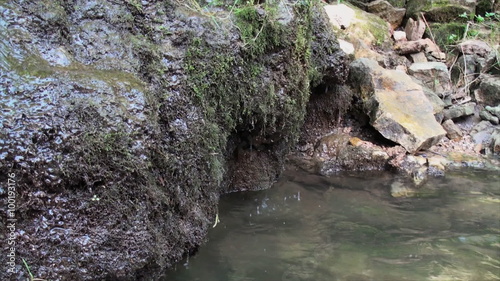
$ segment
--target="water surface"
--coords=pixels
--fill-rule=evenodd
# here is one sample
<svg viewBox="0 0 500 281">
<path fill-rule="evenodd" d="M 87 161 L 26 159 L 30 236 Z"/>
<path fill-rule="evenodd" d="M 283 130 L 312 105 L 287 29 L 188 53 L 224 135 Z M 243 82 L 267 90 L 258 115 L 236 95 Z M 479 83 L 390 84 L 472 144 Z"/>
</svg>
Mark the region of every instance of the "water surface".
<svg viewBox="0 0 500 281">
<path fill-rule="evenodd" d="M 179 264 L 166 275 L 165 280 L 235 281 L 376 280 L 500 280 L 500 175 L 486 172 L 468 171 L 448 173 L 446 177 L 430 179 L 414 198 L 392 198 L 390 192 L 392 183 L 404 181 L 388 173 L 347 175 L 324 177 L 297 171 L 288 171 L 273 189 L 263 191 L 228 194 L 221 199 L 219 210 L 220 223 L 209 232 L 207 243 L 201 247 L 198 253 Z"/>
</svg>

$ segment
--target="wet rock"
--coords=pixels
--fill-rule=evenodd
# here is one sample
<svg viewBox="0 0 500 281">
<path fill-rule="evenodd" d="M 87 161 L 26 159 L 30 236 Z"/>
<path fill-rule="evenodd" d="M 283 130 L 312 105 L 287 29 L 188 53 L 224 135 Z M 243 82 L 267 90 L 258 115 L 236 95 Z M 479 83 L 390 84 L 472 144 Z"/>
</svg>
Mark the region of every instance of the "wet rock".
<svg viewBox="0 0 500 281">
<path fill-rule="evenodd" d="M 500 103 L 500 76 L 485 76 L 481 80 L 478 93 L 477 94 L 479 98 L 483 104 L 491 106 L 498 106 Z"/>
<path fill-rule="evenodd" d="M 404 182 L 400 181 L 396 181 L 391 184 L 391 196 L 397 198 L 401 198 L 414 197 L 416 194 L 416 190 L 413 188 L 407 186 Z"/>
<path fill-rule="evenodd" d="M 395 70 L 385 70 L 374 61 L 366 59 L 358 59 L 351 64 L 351 71 L 349 77 L 349 81 L 352 87 L 359 91 L 361 100 L 363 101 L 364 109 L 370 118 L 370 124 L 374 127 L 385 137 L 400 144 L 408 151 L 412 153 L 421 149 L 429 148 L 440 140 L 446 133 L 433 116 L 433 107 L 423 92 L 422 87 L 412 81 L 410 76 Z"/>
<path fill-rule="evenodd" d="M 492 115 L 489 111 L 485 110 L 481 110 L 483 111 L 480 111 L 479 116 L 484 120 L 490 121 L 492 124 L 497 125 L 499 124 L 499 118 L 496 116 Z"/>
<path fill-rule="evenodd" d="M 418 20 L 413 20 L 415 19 L 409 18 L 405 27 L 405 32 L 407 36 L 408 41 L 415 41 L 421 39 L 422 39 L 423 36 L 425 31 L 425 24 L 423 20 L 418 17 Z"/>
<path fill-rule="evenodd" d="M 451 107 L 443 111 L 445 120 L 449 119 L 453 119 L 466 116 L 473 115 L 475 112 L 475 108 L 476 104 L 471 102 L 472 103 L 468 103 Z"/>
<path fill-rule="evenodd" d="M 462 130 L 461 130 L 450 118 L 442 123 L 443 128 L 446 130 L 447 134 L 446 136 L 450 139 L 453 140 L 460 140 L 463 136 Z"/>
<path fill-rule="evenodd" d="M 348 135 L 344 134 L 330 134 L 320 139 L 315 146 L 313 160 L 316 164 L 316 171 L 323 175 L 331 175 L 344 170 L 356 171 L 375 170 L 382 170 L 387 164 L 389 156 L 385 151 L 378 149 L 372 144 L 361 140 L 357 138 L 352 138 Z"/>
<path fill-rule="evenodd" d="M 438 62 L 427 62 L 425 63 L 414 63 L 410 66 L 409 70 L 409 74 L 411 75 L 421 82 L 423 85 L 432 90 L 439 96 L 444 96 L 449 95 L 452 88 L 451 82 L 449 77 L 449 73 L 447 67 L 444 63 Z"/>
<path fill-rule="evenodd" d="M 369 12 L 377 15 L 389 22 L 392 28 L 395 29 L 400 26 L 403 20 L 404 16 L 407 10 L 403 8 L 397 8 L 393 7 L 390 3 L 384 0 L 374 0 L 376 1 L 370 2 L 366 5 L 366 10 Z"/>
<path fill-rule="evenodd" d="M 446 166 L 449 165 L 449 161 L 443 156 L 438 155 L 427 158 L 428 164 L 428 174 L 432 176 L 444 176 L 445 174 Z"/>
</svg>

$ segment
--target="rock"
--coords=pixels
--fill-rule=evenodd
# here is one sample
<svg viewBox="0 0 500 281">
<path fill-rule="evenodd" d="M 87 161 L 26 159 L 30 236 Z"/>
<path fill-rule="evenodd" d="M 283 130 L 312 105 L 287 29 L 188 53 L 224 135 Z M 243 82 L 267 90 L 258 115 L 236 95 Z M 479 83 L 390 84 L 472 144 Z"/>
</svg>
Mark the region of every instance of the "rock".
<svg viewBox="0 0 500 281">
<path fill-rule="evenodd" d="M 405 30 L 407 37 L 408 41 L 415 41 L 421 39 L 422 39 L 423 36 L 426 28 L 424 21 L 422 19 L 418 18 L 417 22 L 411 18 L 409 18 L 405 28 Z"/>
<path fill-rule="evenodd" d="M 434 176 L 444 176 L 446 168 L 446 167 L 449 163 L 449 162 L 445 157 L 438 155 L 427 158 L 428 164 L 428 174 Z"/>
<path fill-rule="evenodd" d="M 393 7 L 390 3 L 384 0 L 376 0 L 371 2 L 366 5 L 366 10 L 371 13 L 375 14 L 379 16 L 391 24 L 392 29 L 395 29 L 400 26 L 407 10 L 403 8 L 397 8 Z"/>
<path fill-rule="evenodd" d="M 461 43 L 456 46 L 456 49 L 459 53 L 467 55 L 476 55 L 481 57 L 484 58 L 488 57 L 489 55 L 493 50 L 486 42 L 478 40 L 468 40 Z"/>
<path fill-rule="evenodd" d="M 382 69 L 375 61 L 367 59 L 359 59 L 351 63 L 349 81 L 352 87 L 358 90 L 365 111 L 370 118 L 371 125 L 379 131 L 384 137 L 400 144 L 409 152 L 413 153 L 421 149 L 427 149 L 439 141 L 446 133 L 433 116 L 433 107 L 425 95 L 421 86 L 412 81 L 411 77 L 399 71 Z"/>
<path fill-rule="evenodd" d="M 416 78 L 417 80 L 421 81 L 423 85 L 434 91 L 437 95 L 442 96 L 446 96 L 451 91 L 452 87 L 447 67 L 444 63 L 438 62 L 428 62 L 424 63 L 414 63 L 410 66 L 409 70 L 409 74 Z"/>
<path fill-rule="evenodd" d="M 435 115 L 436 119 L 439 123 L 444 118 L 443 113 L 442 113 L 445 107 L 445 104 L 441 99 L 435 92 L 424 86 L 422 88 L 424 92 L 424 93 L 431 103 L 431 104 L 433 108 L 433 114 Z"/>
<path fill-rule="evenodd" d="M 442 123 L 443 128 L 445 129 L 447 133 L 447 137 L 452 140 L 456 141 L 460 140 L 463 136 L 463 134 L 460 128 L 450 119 L 448 119 Z"/>
<path fill-rule="evenodd" d="M 499 118 L 493 115 L 488 111 L 486 110 L 482 110 L 479 115 L 483 120 L 490 121 L 492 124 L 497 125 L 499 124 Z"/>
<path fill-rule="evenodd" d="M 475 143 L 478 144 L 488 145 L 491 139 L 491 136 L 495 128 L 489 121 L 482 121 L 475 126 L 474 126 L 470 133 Z"/>
<path fill-rule="evenodd" d="M 374 145 L 368 142 L 360 140 L 359 138 L 353 138 L 344 134 L 331 134 L 321 138 L 315 146 L 313 158 L 316 165 L 316 172 L 328 176 L 344 170 L 356 171 L 367 170 L 382 170 L 387 164 L 389 157 L 387 153 L 374 147 Z"/>
<path fill-rule="evenodd" d="M 416 53 L 410 54 L 411 59 L 412 57 L 412 62 L 415 63 L 425 63 L 429 61 L 427 59 L 424 52 L 420 52 Z"/>
<path fill-rule="evenodd" d="M 438 50 L 437 46 L 430 39 L 426 38 L 427 39 L 421 39 L 414 41 L 402 41 L 398 42 L 394 45 L 394 49 L 398 54 L 403 55 L 411 54 L 416 53 L 423 51 L 429 52 Z"/>
<path fill-rule="evenodd" d="M 416 192 L 417 191 L 413 188 L 408 187 L 402 182 L 400 181 L 396 181 L 391 184 L 391 196 L 396 198 L 407 197 L 411 197 L 415 196 Z"/>
<path fill-rule="evenodd" d="M 489 76 L 485 75 L 482 79 L 479 87 L 478 96 L 482 102 L 486 105 L 492 106 L 496 106 L 500 104 L 500 76 Z"/>
<path fill-rule="evenodd" d="M 487 106 L 485 108 L 486 110 L 497 117 L 500 118 L 500 105 L 499 105 L 495 107 Z"/>
<path fill-rule="evenodd" d="M 341 29 L 345 29 L 349 27 L 355 16 L 355 13 L 353 9 L 349 7 L 344 4 L 339 4 L 341 5 L 325 5 L 324 8 L 330 20 L 330 21 L 336 28 Z"/>
<path fill-rule="evenodd" d="M 460 117 L 472 115 L 475 113 L 475 106 L 476 104 L 471 102 L 466 104 L 458 105 L 452 107 L 444 110 L 444 120 L 453 119 Z"/>
<path fill-rule="evenodd" d="M 354 45 L 344 40 L 340 39 L 338 39 L 339 45 L 342 50 L 343 51 L 348 55 L 354 54 L 355 50 Z"/>
<path fill-rule="evenodd" d="M 456 20 L 457 16 L 464 13 L 468 14 L 474 11 L 466 7 L 459 5 L 450 4 L 446 4 L 439 7 L 434 7 L 427 11 L 425 14 L 427 21 L 445 23 L 450 22 Z"/>
<path fill-rule="evenodd" d="M 395 41 L 407 41 L 406 37 L 407 37 L 405 32 L 403 31 L 396 31 L 393 33 L 393 37 Z"/>
<path fill-rule="evenodd" d="M 454 84 L 458 87 L 465 85 L 477 77 L 480 71 L 480 63 L 477 56 L 473 55 L 461 55 L 457 60 L 456 64 L 452 66 L 451 73 L 451 79 Z"/>
<path fill-rule="evenodd" d="M 493 154 L 500 154 L 500 129 L 498 128 L 497 127 L 491 136 L 491 149 Z"/>
</svg>

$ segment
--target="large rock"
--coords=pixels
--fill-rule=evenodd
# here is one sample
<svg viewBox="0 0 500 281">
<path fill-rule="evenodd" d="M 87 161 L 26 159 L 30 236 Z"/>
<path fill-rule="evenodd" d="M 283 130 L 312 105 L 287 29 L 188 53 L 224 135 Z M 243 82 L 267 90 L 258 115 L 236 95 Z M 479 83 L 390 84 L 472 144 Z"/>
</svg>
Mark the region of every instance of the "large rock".
<svg viewBox="0 0 500 281">
<path fill-rule="evenodd" d="M 426 149 L 437 143 L 446 133 L 439 123 L 434 118 L 432 105 L 426 97 L 421 86 L 417 84 L 407 75 L 398 71 L 382 69 L 375 61 L 367 59 L 359 59 L 351 63 L 349 79 L 350 85 L 358 90 L 366 113 L 370 118 L 370 122 L 384 137 L 400 144 L 409 152 L 413 153 L 421 149 Z"/>
<path fill-rule="evenodd" d="M 485 105 L 496 106 L 500 104 L 500 76 L 484 76 L 482 79 L 477 96 Z"/>
<path fill-rule="evenodd" d="M 449 77 L 449 73 L 447 67 L 444 63 L 438 62 L 427 62 L 423 63 L 414 63 L 410 66 L 409 70 L 409 74 L 421 81 L 423 85 L 436 92 L 440 96 L 446 96 L 450 92 L 452 88 L 451 81 Z"/>
<path fill-rule="evenodd" d="M 390 3 L 384 0 L 377 0 L 372 2 L 371 2 L 366 5 L 366 10 L 369 12 L 377 15 L 389 22 L 392 28 L 395 29 L 400 26 L 406 13 L 406 9 L 402 8 L 397 8 L 393 7 Z"/>
</svg>

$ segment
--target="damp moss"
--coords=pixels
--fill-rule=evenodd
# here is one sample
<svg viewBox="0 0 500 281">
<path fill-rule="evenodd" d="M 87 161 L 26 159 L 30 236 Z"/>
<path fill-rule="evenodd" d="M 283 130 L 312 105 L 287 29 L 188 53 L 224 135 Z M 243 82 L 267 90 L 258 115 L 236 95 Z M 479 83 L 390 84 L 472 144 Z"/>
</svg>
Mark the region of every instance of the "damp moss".
<svg viewBox="0 0 500 281">
<path fill-rule="evenodd" d="M 229 136 L 233 134 L 238 135 L 251 146 L 254 139 L 260 139 L 266 145 L 288 150 L 297 139 L 300 127 L 303 122 L 306 104 L 309 96 L 309 87 L 311 28 L 311 4 L 297 4 L 292 8 L 297 15 L 297 22 L 285 26 L 278 22 L 276 14 L 278 7 L 274 4 L 240 6 L 234 14 L 234 20 L 238 28 L 243 48 L 229 48 L 210 45 L 205 38 L 192 37 L 185 59 L 184 68 L 188 75 L 186 86 L 188 94 L 203 111 L 205 125 L 200 129 L 203 137 L 199 139 L 199 143 L 204 149 L 205 158 L 210 167 L 213 177 L 220 180 L 224 172 L 223 170 L 225 159 L 220 156 L 224 155 Z M 281 150 L 277 155 L 284 155 Z"/>
</svg>

